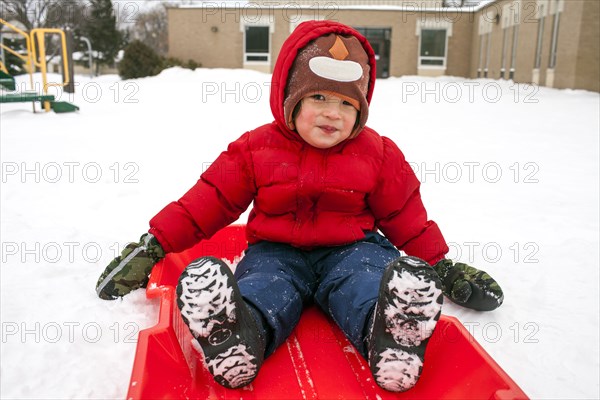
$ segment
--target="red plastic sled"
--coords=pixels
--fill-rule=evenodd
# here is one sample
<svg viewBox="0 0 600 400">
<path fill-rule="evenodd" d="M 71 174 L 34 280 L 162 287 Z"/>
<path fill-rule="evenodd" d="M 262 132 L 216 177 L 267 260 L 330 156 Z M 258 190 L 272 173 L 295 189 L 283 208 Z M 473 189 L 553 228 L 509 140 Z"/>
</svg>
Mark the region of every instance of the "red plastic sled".
<svg viewBox="0 0 600 400">
<path fill-rule="evenodd" d="M 246 246 L 244 226 L 234 225 L 219 231 L 214 237 L 183 253 L 169 255 L 153 269 L 147 291 L 147 298 L 160 298 L 159 320 L 156 326 L 140 331 L 127 399 L 377 399 L 528 399 L 525 394 L 475 340 L 455 317 L 442 316 L 427 348 L 422 376 L 415 387 L 405 393 L 390 393 L 378 387 L 374 381 L 367 363 L 354 349 L 338 327 L 315 307 L 306 309 L 299 324 L 283 346 L 265 361 L 256 379 L 247 387 L 235 390 L 225 389 L 215 382 L 204 366 L 201 353 L 192 344 L 192 336 L 180 316 L 175 299 L 175 286 L 180 273 L 190 261 L 204 255 L 211 255 L 232 261 L 241 255 Z"/>
</svg>

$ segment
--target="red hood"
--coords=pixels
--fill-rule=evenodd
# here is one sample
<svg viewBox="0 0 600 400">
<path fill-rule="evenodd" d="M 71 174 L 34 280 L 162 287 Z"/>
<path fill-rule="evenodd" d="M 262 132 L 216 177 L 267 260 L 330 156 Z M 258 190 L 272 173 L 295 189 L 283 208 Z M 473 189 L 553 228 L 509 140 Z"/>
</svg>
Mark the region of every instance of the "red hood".
<svg viewBox="0 0 600 400">
<path fill-rule="evenodd" d="M 355 30 L 345 25 L 332 21 L 308 21 L 299 25 L 283 44 L 276 62 L 272 76 L 270 98 L 271 109 L 276 122 L 283 131 L 291 132 L 285 122 L 284 109 L 285 89 L 287 84 L 289 72 L 299 50 L 306 46 L 309 42 L 321 36 L 333 33 L 348 36 L 354 36 L 359 40 L 363 47 L 369 58 L 370 70 L 370 79 L 366 99 L 370 103 L 374 87 L 376 74 L 376 64 L 374 52 L 367 39 Z"/>
</svg>

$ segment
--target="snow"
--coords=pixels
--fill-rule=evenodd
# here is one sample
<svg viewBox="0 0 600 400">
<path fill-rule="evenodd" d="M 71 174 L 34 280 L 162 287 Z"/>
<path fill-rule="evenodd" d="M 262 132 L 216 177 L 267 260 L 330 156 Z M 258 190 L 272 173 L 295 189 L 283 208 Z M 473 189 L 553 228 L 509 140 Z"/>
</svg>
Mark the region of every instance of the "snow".
<svg viewBox="0 0 600 400">
<path fill-rule="evenodd" d="M 376 365 L 377 368 L 374 374 L 375 379 L 380 386 L 392 392 L 400 392 L 405 391 L 413 387 L 417 382 L 423 365 L 420 359 L 413 354 L 407 352 L 401 349 L 389 348 L 381 353 L 381 357 L 379 361 Z"/>
<path fill-rule="evenodd" d="M 244 386 L 253 380 L 257 373 L 258 364 L 254 361 L 256 358 L 245 344 L 239 344 L 235 346 L 227 348 L 223 353 L 217 354 L 211 359 L 207 359 L 207 366 L 210 370 L 213 376 L 219 376 L 233 388 L 239 388 Z"/>
<path fill-rule="evenodd" d="M 404 270 L 394 272 L 388 284 L 388 293 L 396 293 L 397 298 L 385 305 L 384 314 L 386 318 L 386 326 L 396 342 L 404 346 L 419 346 L 422 341 L 430 337 L 438 320 L 434 317 L 439 314 L 441 306 L 437 301 L 442 293 L 441 289 L 437 288 L 434 281 L 423 276 L 419 276 L 410 271 Z M 420 317 L 418 325 L 413 325 L 405 323 L 409 315 Z"/>
<path fill-rule="evenodd" d="M 148 220 L 164 206 L 184 193 L 216 156 L 245 131 L 272 120 L 268 103 L 269 75 L 244 70 L 204 69 L 195 70 L 171 69 L 154 78 L 120 81 L 117 76 L 77 77 L 76 95 L 60 97 L 81 106 L 79 114 L 32 113 L 30 104 L 0 104 L 1 226 L 1 321 L 2 325 L 0 391 L 1 398 L 124 398 L 128 387 L 138 331 L 156 323 L 158 303 L 147 300 L 142 289 L 118 301 L 102 301 L 95 296 L 95 284 L 104 267 L 130 241 L 136 241 L 147 230 Z M 600 97 L 598 93 L 542 88 L 505 81 L 404 77 L 377 81 L 368 125 L 396 141 L 422 181 L 422 194 L 430 217 L 439 224 L 451 248 L 449 256 L 484 269 L 497 278 L 506 293 L 502 308 L 490 313 L 473 312 L 445 302 L 443 312 L 457 317 L 531 398 L 599 398 L 599 165 Z"/>
<path fill-rule="evenodd" d="M 228 276 L 221 271 L 219 264 L 213 262 L 209 259 L 201 259 L 192 262 L 186 270 L 187 274 L 183 275 L 180 281 L 182 293 L 179 298 L 182 302 L 181 312 L 187 319 L 190 329 L 195 337 L 208 337 L 213 331 L 215 325 L 224 323 L 218 319 L 211 316 L 227 316 L 234 321 L 232 316 L 235 310 L 235 304 L 232 298 L 234 289 L 228 284 Z M 219 290 L 210 290 L 211 286 Z"/>
</svg>

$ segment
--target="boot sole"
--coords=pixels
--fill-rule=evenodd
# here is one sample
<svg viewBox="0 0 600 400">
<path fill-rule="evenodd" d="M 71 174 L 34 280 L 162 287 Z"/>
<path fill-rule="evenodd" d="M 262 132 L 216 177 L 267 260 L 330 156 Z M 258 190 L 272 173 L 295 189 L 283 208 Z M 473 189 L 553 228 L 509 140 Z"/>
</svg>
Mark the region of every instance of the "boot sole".
<svg viewBox="0 0 600 400">
<path fill-rule="evenodd" d="M 256 377 L 264 356 L 264 350 L 254 318 L 246 307 L 233 276 L 228 266 L 220 260 L 212 257 L 204 257 L 191 262 L 180 276 L 176 291 L 177 295 L 177 303 L 184 321 L 202 348 L 208 369 L 218 383 L 225 387 L 232 389 L 247 385 Z"/>
<path fill-rule="evenodd" d="M 434 270 L 424 261 L 414 257 L 401 257 L 389 265 L 383 275 L 372 330 L 372 344 L 369 354 L 369 362 L 374 377 L 379 386 L 389 391 L 400 392 L 413 388 L 421 374 L 426 346 L 440 317 L 443 298 L 440 281 Z"/>
</svg>

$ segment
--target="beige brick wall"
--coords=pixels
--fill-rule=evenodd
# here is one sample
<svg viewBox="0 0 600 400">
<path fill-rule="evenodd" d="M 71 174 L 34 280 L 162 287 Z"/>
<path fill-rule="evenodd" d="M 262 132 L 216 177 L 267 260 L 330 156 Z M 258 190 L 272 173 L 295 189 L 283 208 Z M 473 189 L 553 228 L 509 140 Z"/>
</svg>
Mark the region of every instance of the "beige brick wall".
<svg viewBox="0 0 600 400">
<path fill-rule="evenodd" d="M 273 31 L 271 37 L 271 63 L 262 69 L 268 72 L 272 70 L 282 44 L 288 36 L 293 22 L 318 17 L 336 20 L 355 27 L 391 29 L 390 76 L 415 75 L 419 73 L 417 64 L 419 39 L 416 33 L 417 19 L 437 16 L 430 12 L 403 11 L 396 9 L 387 10 L 314 8 L 307 9 L 270 7 L 262 10 L 250 7 L 239 7 L 234 9 L 168 8 L 169 30 L 169 55 L 185 60 L 192 59 L 209 68 L 243 68 L 243 24 L 261 19 L 270 23 Z M 436 17 L 453 22 L 452 35 L 448 41 L 448 53 L 446 75 L 476 78 L 480 62 L 479 57 L 480 42 L 482 37 L 479 33 L 479 19 L 485 12 L 489 21 L 497 14 L 502 14 L 505 4 L 520 8 L 520 22 L 518 26 L 518 43 L 516 51 L 516 66 L 514 80 L 520 83 L 532 83 L 539 20 L 535 18 L 537 7 L 536 0 L 500 0 L 475 13 L 460 13 L 445 11 Z M 578 88 L 599 91 L 599 50 L 600 0 L 566 0 L 560 19 L 557 62 L 553 86 L 559 88 Z M 491 36 L 488 78 L 497 79 L 501 77 L 503 32 L 501 21 L 491 24 Z M 539 83 L 546 84 L 554 15 L 548 15 L 545 22 Z M 509 73 L 514 29 L 510 27 L 507 34 L 506 67 L 506 79 Z M 482 69 L 486 63 L 484 45 Z"/>
<path fill-rule="evenodd" d="M 235 8 L 222 12 L 214 9 L 170 8 L 168 12 L 169 24 L 169 55 L 184 60 L 193 59 L 206 67 L 243 68 L 243 34 L 240 29 L 240 22 L 256 20 L 259 16 L 254 8 Z M 390 71 L 391 76 L 416 75 L 419 39 L 416 33 L 417 20 L 423 16 L 414 11 L 342 10 L 328 10 L 320 9 L 320 17 L 327 17 L 355 27 L 380 28 L 391 28 Z M 453 33 L 448 42 L 448 66 L 446 74 L 464 76 L 468 74 L 471 49 L 469 39 L 473 28 L 468 14 L 444 13 L 440 18 L 445 18 L 456 22 L 453 28 Z M 273 8 L 263 13 L 274 25 L 274 31 L 271 37 L 271 69 L 273 67 L 281 46 L 290 33 L 290 22 L 315 16 L 315 10 L 302 9 L 299 14 L 290 10 Z M 427 13 L 428 17 L 435 18 L 435 14 Z"/>
<path fill-rule="evenodd" d="M 515 72 L 515 82 L 530 83 L 532 80 L 532 73 L 534 66 L 538 23 L 535 17 L 535 10 L 537 6 L 534 0 L 521 1 L 521 13 L 519 26 L 517 52 Z"/>
<path fill-rule="evenodd" d="M 416 59 L 417 49 L 414 43 L 417 37 L 415 35 L 415 20 L 409 17 L 405 18 L 401 12 L 395 11 L 377 11 L 367 10 L 359 12 L 346 10 L 340 10 L 336 15 L 336 20 L 340 22 L 354 27 L 371 28 L 391 28 L 390 67 L 390 76 L 398 76 L 410 74 L 413 75 L 417 73 L 416 66 Z M 398 21 L 405 21 L 399 24 Z"/>
<path fill-rule="evenodd" d="M 252 0 L 249 2 L 268 7 L 271 6 L 279 6 L 286 3 L 293 3 L 302 6 L 312 6 L 329 7 L 334 6 L 339 7 L 372 5 L 385 6 L 407 6 L 411 7 L 416 6 L 421 8 L 430 7 L 439 7 L 443 5 L 443 0 L 360 0 L 337 0 L 333 1 L 329 0 L 296 0 L 292 2 L 283 0 Z"/>
<path fill-rule="evenodd" d="M 559 18 L 559 30 L 557 52 L 557 62 L 554 72 L 553 88 L 578 88 L 599 91 L 599 42 L 600 0 L 567 0 Z M 488 15 L 503 11 L 503 6 L 507 4 L 520 8 L 520 22 L 518 26 L 518 40 L 514 81 L 521 83 L 531 83 L 533 78 L 539 25 L 540 21 L 536 16 L 538 5 L 535 0 L 506 0 L 494 3 L 475 14 L 476 18 L 471 39 L 471 64 L 469 76 L 473 78 L 477 76 L 477 70 L 480 64 L 479 55 L 480 42 L 483 38 L 478 32 L 478 18 L 487 11 Z M 545 16 L 542 44 L 541 61 L 539 71 L 539 85 L 545 85 L 549 80 L 548 66 L 549 66 L 554 17 L 553 13 Z M 503 30 L 500 24 L 493 24 L 488 78 L 499 79 L 502 66 L 502 48 Z M 514 29 L 510 27 L 507 36 L 506 66 L 507 72 L 504 78 L 508 77 Z M 485 64 L 485 53 L 486 47 L 484 42 L 483 50 L 484 58 L 482 69 Z"/>
<path fill-rule="evenodd" d="M 598 26 L 600 19 L 600 0 L 590 0 L 583 3 L 583 10 L 581 23 L 582 27 L 578 47 L 577 59 L 576 76 L 573 88 L 600 91 L 600 41 L 598 33 L 598 29 L 587 29 L 584 27 Z"/>
<path fill-rule="evenodd" d="M 222 14 L 218 12 L 213 14 L 211 9 L 175 8 L 168 8 L 169 34 L 169 55 L 184 60 L 192 59 L 200 63 L 203 67 L 212 68 L 243 68 L 243 34 L 240 29 L 239 17 L 234 14 Z"/>
<path fill-rule="evenodd" d="M 487 66 L 487 77 L 491 79 L 499 79 L 503 66 L 502 51 L 505 38 L 505 29 L 507 30 L 506 37 L 506 58 L 504 59 L 505 77 L 507 77 L 511 66 L 513 42 L 515 31 L 514 26 L 502 27 L 502 15 L 506 6 L 519 7 L 521 10 L 521 18 L 523 17 L 522 13 L 523 7 L 530 7 L 526 4 L 536 0 L 507 0 L 494 3 L 474 14 L 473 21 L 473 26 L 471 38 L 471 63 L 468 76 L 473 78 L 477 77 L 478 70 L 481 69 L 481 77 Z M 516 69 L 517 73 L 522 66 L 518 64 L 524 59 L 524 54 L 527 50 L 523 49 L 522 36 L 522 28 L 520 23 L 518 30 L 517 64 Z M 482 18 L 484 22 L 491 24 L 491 33 L 480 34 L 479 25 Z"/>
<path fill-rule="evenodd" d="M 471 49 L 469 41 L 472 29 L 468 14 L 460 14 L 453 12 L 445 12 L 441 14 L 427 13 L 419 14 L 412 10 L 407 11 L 389 10 L 384 11 L 378 10 L 362 10 L 358 12 L 354 10 L 346 10 L 340 9 L 331 14 L 332 19 L 354 27 L 369 28 L 391 28 L 390 71 L 390 76 L 417 75 L 418 52 L 419 38 L 416 34 L 417 20 L 425 17 L 444 19 L 456 22 L 453 28 L 453 33 L 448 42 L 448 67 L 445 74 L 461 76 L 468 74 L 469 66 L 469 60 Z M 277 57 L 280 46 L 279 41 L 283 42 L 289 34 L 289 29 L 287 34 L 274 40 L 274 57 Z M 311 15 L 311 10 L 303 10 L 304 15 Z"/>
<path fill-rule="evenodd" d="M 567 88 L 574 87 L 577 67 L 578 50 L 581 31 L 584 27 L 581 23 L 584 2 L 579 1 L 572 1 L 561 15 L 560 20 L 559 38 L 558 39 L 556 74 L 554 85 L 557 88 Z"/>
<path fill-rule="evenodd" d="M 448 67 L 445 75 L 465 77 L 469 75 L 471 65 L 472 53 L 477 49 L 472 46 L 471 38 L 475 26 L 473 22 L 474 15 L 464 13 L 460 14 L 457 13 L 453 14 L 447 14 L 447 18 L 455 21 L 453 27 L 452 37 L 449 38 L 448 45 L 448 57 L 447 61 Z"/>
</svg>

